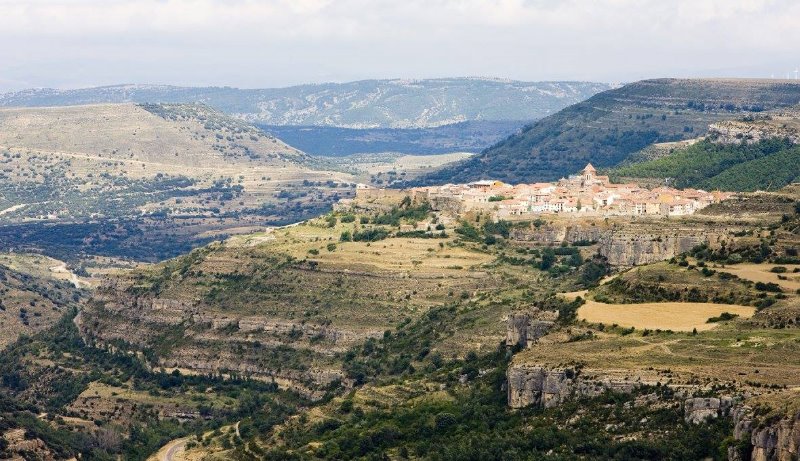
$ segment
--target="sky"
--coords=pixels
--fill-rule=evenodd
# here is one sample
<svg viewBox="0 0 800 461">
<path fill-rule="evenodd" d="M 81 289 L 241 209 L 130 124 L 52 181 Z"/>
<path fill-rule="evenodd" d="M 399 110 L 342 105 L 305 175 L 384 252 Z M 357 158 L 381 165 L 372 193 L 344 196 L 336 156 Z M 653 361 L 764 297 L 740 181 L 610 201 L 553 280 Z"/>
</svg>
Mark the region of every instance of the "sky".
<svg viewBox="0 0 800 461">
<path fill-rule="evenodd" d="M 379 78 L 495 77 L 529 81 L 573 80 L 621 83 L 656 77 L 742 77 L 787 78 L 800 64 L 800 0 L 233 0 L 0 0 L 0 92 L 38 87 L 73 88 L 129 83 L 260 88 Z"/>
</svg>

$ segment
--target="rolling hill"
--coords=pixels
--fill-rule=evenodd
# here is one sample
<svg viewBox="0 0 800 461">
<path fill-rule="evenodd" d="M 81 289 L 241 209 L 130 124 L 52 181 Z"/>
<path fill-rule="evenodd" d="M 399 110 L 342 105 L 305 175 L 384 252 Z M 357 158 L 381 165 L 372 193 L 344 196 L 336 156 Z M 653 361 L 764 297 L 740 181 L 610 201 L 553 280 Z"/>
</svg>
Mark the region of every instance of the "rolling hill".
<svg viewBox="0 0 800 461">
<path fill-rule="evenodd" d="M 609 167 L 624 161 L 627 157 L 651 144 L 684 140 L 698 137 L 706 133 L 711 123 L 793 106 L 800 103 L 800 84 L 795 81 L 714 79 L 658 79 L 641 81 L 601 93 L 532 124 L 467 161 L 445 168 L 419 180 L 416 184 L 428 184 L 469 181 L 484 178 L 492 178 L 513 182 L 530 182 L 542 180 L 554 180 L 578 170 L 588 162 L 600 167 Z"/>
<path fill-rule="evenodd" d="M 546 116 L 608 88 L 608 84 L 584 82 L 524 82 L 495 79 L 471 78 L 418 80 L 368 80 L 345 83 L 330 83 L 266 89 L 244 89 L 212 87 L 199 88 L 156 85 L 123 85 L 73 90 L 35 89 L 0 95 L 0 106 L 38 107 L 106 103 L 205 103 L 223 112 L 245 120 L 272 125 L 308 125 L 356 128 L 423 128 L 476 120 L 533 120 Z"/>
<path fill-rule="evenodd" d="M 318 213 L 352 190 L 352 175 L 324 169 L 317 160 L 242 121 L 223 114 L 207 106 L 192 104 L 108 104 L 61 107 L 0 109 L 0 241 L 4 248 L 42 252 L 73 263 L 91 253 L 151 260 L 176 255 L 219 235 L 265 225 L 290 223 Z"/>
<path fill-rule="evenodd" d="M 0 253 L 0 349 L 12 343 L 21 335 L 29 335 L 46 329 L 52 326 L 72 308 L 76 307 L 83 296 L 88 293 L 83 282 L 75 276 L 59 261 L 39 255 Z"/>
</svg>

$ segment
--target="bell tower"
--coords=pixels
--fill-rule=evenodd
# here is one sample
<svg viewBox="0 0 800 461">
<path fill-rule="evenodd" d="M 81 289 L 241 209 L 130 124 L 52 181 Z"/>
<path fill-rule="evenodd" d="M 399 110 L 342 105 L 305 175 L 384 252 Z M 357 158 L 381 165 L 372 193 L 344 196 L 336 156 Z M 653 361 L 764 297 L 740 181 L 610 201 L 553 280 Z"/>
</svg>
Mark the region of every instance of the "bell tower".
<svg viewBox="0 0 800 461">
<path fill-rule="evenodd" d="M 588 163 L 586 167 L 583 169 L 582 174 L 583 179 L 584 183 L 590 183 L 595 180 L 596 169 L 590 164 L 592 163 Z"/>
</svg>

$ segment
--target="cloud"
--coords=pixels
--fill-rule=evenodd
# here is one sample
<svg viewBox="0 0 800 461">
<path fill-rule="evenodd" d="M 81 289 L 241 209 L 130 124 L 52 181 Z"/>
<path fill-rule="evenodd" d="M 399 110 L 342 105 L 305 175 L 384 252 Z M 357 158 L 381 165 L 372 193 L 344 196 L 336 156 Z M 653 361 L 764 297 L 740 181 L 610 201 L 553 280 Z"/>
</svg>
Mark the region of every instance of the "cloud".
<svg viewBox="0 0 800 461">
<path fill-rule="evenodd" d="M 406 77 L 486 75 L 532 80 L 550 79 L 627 80 L 650 76 L 689 75 L 750 69 L 749 74 L 783 73 L 800 62 L 795 44 L 800 42 L 800 2 L 785 0 L 395 0 L 0 0 L 0 90 L 26 85 L 49 86 L 78 86 L 124 82 L 145 82 L 247 86 L 272 86 L 314 81 L 378 77 Z"/>
</svg>

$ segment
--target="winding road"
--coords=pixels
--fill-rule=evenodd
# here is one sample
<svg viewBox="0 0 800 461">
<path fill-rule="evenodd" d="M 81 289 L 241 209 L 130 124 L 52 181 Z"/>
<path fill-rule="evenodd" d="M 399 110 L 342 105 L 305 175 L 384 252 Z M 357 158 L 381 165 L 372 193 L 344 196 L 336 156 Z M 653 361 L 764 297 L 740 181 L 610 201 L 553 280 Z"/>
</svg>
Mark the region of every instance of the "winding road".
<svg viewBox="0 0 800 461">
<path fill-rule="evenodd" d="M 186 437 L 171 441 L 164 446 L 157 452 L 155 456 L 151 457 L 148 461 L 176 461 L 178 455 L 185 451 L 186 445 L 190 438 Z"/>
</svg>

